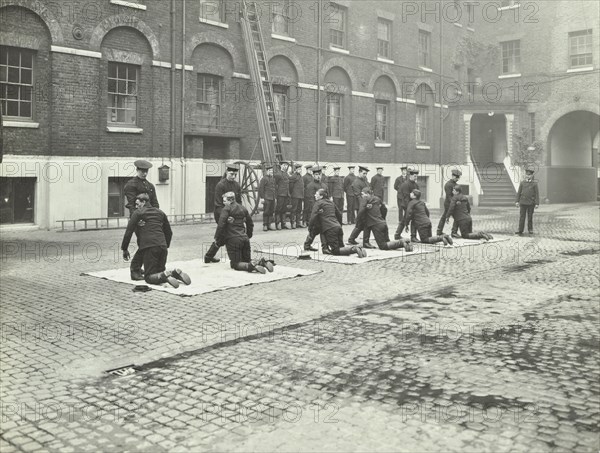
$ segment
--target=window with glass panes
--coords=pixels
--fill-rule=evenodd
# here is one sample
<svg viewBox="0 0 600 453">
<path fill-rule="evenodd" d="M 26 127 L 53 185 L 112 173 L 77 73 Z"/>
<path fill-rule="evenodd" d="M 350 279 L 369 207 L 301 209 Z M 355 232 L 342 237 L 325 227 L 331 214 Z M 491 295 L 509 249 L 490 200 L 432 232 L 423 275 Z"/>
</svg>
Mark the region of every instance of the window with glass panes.
<svg viewBox="0 0 600 453">
<path fill-rule="evenodd" d="M 591 29 L 569 33 L 569 45 L 570 67 L 588 66 L 593 64 L 592 39 L 592 30 Z"/>
<path fill-rule="evenodd" d="M 418 63 L 420 66 L 429 67 L 430 61 L 430 44 L 431 34 L 428 32 L 423 30 L 419 30 L 419 46 L 418 59 L 419 59 Z"/>
<path fill-rule="evenodd" d="M 326 102 L 326 137 L 336 139 L 341 138 L 341 133 L 342 115 L 341 111 L 342 103 L 342 95 L 332 93 L 327 95 Z"/>
<path fill-rule="evenodd" d="M 198 74 L 197 85 L 197 105 L 200 111 L 201 122 L 200 126 L 211 128 L 218 128 L 220 124 L 221 102 L 221 98 L 222 82 L 220 77 L 212 75 L 202 74 Z"/>
<path fill-rule="evenodd" d="M 0 46 L 0 100 L 3 116 L 24 119 L 32 119 L 33 115 L 33 103 L 32 99 L 33 83 L 33 78 L 34 52 L 30 50 L 5 46 Z"/>
<path fill-rule="evenodd" d="M 427 145 L 429 140 L 428 139 L 428 106 L 417 106 L 416 113 L 416 141 L 417 145 Z"/>
<path fill-rule="evenodd" d="M 284 0 L 283 2 L 275 3 L 272 10 L 272 32 L 276 34 L 285 35 L 289 35 L 289 19 L 288 15 L 289 5 L 289 0 Z"/>
<path fill-rule="evenodd" d="M 124 217 L 126 212 L 125 207 L 127 202 L 124 190 L 126 184 L 132 178 L 128 177 L 108 177 L 108 217 Z"/>
<path fill-rule="evenodd" d="M 515 40 L 511 41 L 501 42 L 502 56 L 502 72 L 505 74 L 518 73 L 520 69 L 520 40 Z"/>
<path fill-rule="evenodd" d="M 210 21 L 225 23 L 226 21 L 226 9 L 224 4 L 224 0 L 200 0 L 200 19 L 205 20 L 212 20 Z"/>
<path fill-rule="evenodd" d="M 387 142 L 388 140 L 388 121 L 389 103 L 381 101 L 376 101 L 375 108 L 376 106 L 375 125 L 375 140 Z"/>
<path fill-rule="evenodd" d="M 332 3 L 329 3 L 327 12 L 325 17 L 330 26 L 330 45 L 333 47 L 342 48 L 346 47 L 347 12 L 345 7 Z"/>
<path fill-rule="evenodd" d="M 273 86 L 274 106 L 278 123 L 280 135 L 284 136 L 288 136 L 288 88 L 284 86 Z"/>
<path fill-rule="evenodd" d="M 107 122 L 115 124 L 135 125 L 137 120 L 138 88 L 139 67 L 134 65 L 112 62 L 108 62 L 108 93 Z"/>
<path fill-rule="evenodd" d="M 391 50 L 390 46 L 391 40 L 391 22 L 387 20 L 379 18 L 378 21 L 378 27 L 377 31 L 378 35 L 378 56 L 383 58 L 390 59 L 391 57 Z"/>
</svg>

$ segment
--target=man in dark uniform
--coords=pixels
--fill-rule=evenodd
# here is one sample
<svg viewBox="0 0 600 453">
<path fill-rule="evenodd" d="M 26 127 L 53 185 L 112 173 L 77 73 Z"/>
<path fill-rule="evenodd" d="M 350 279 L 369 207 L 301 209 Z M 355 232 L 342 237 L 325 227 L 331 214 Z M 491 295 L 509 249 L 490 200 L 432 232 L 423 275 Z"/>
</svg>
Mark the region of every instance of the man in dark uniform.
<svg viewBox="0 0 600 453">
<path fill-rule="evenodd" d="M 224 206 L 223 199 L 223 195 L 228 192 L 234 192 L 237 203 L 241 204 L 241 189 L 240 185 L 237 181 L 237 177 L 239 169 L 238 164 L 227 164 L 225 177 L 215 186 L 214 209 L 213 213 L 215 222 L 218 222 L 220 218 L 221 212 Z M 204 259 L 205 263 L 216 263 L 221 261 L 215 257 L 220 247 L 220 246 L 213 242 L 205 255 Z"/>
<path fill-rule="evenodd" d="M 401 204 L 402 209 L 403 209 L 405 213 L 410 201 L 410 193 L 414 190 L 420 188 L 416 181 L 419 173 L 418 169 L 414 168 L 408 168 L 409 179 L 400 186 Z M 407 223 L 405 215 L 399 224 L 395 233 L 395 239 L 401 239 L 401 235 Z M 413 223 L 410 230 L 411 239 L 416 241 L 416 228 Z"/>
<path fill-rule="evenodd" d="M 136 208 L 136 197 L 140 194 L 144 193 L 148 194 L 150 205 L 155 208 L 159 208 L 159 206 L 154 185 L 147 180 L 148 169 L 152 167 L 151 163 L 145 160 L 136 160 L 134 164 L 136 168 L 136 176 L 130 179 L 126 184 L 124 188 L 124 194 L 127 200 L 126 206 L 129 211 L 130 219 Z M 143 258 L 142 253 L 139 247 L 131 260 L 130 267 L 131 280 L 143 280 L 142 266 Z"/>
<path fill-rule="evenodd" d="M 277 199 L 275 214 L 275 225 L 277 230 L 284 229 L 288 229 L 286 222 L 286 217 L 289 210 L 288 205 L 290 204 L 289 181 L 289 176 L 288 171 L 289 163 L 284 161 L 280 162 L 280 169 L 275 172 L 275 180 Z"/>
<path fill-rule="evenodd" d="M 348 175 L 344 178 L 343 187 L 346 195 L 347 207 L 347 218 L 348 224 L 355 224 L 355 217 L 354 194 L 352 188 L 352 184 L 356 177 L 354 170 L 355 166 L 348 166 L 349 171 Z"/>
<path fill-rule="evenodd" d="M 166 271 L 166 264 L 168 252 L 172 237 L 172 231 L 167 217 L 163 211 L 150 205 L 150 197 L 144 193 L 137 196 L 135 200 L 136 209 L 132 214 L 122 241 L 121 248 L 124 260 L 128 261 L 130 257 L 128 249 L 134 230 L 138 238 L 138 246 L 142 252 L 143 262 L 145 270 L 145 281 L 150 284 L 157 284 L 168 283 L 175 288 L 179 287 L 179 280 L 189 286 L 191 279 L 187 274 L 179 269 Z"/>
<path fill-rule="evenodd" d="M 402 222 L 406 212 L 402 204 L 402 195 L 400 189 L 401 185 L 408 180 L 407 171 L 408 166 L 402 166 L 401 169 L 401 175 L 397 177 L 394 184 L 394 188 L 397 192 L 398 219 L 399 222 Z"/>
<path fill-rule="evenodd" d="M 322 165 L 321 168 L 322 169 L 321 182 L 327 186 L 329 185 L 329 177 L 326 173 L 327 165 Z M 330 196 L 332 195 L 330 194 L 329 194 Z"/>
<path fill-rule="evenodd" d="M 362 189 L 362 195 L 363 201 L 357 217 L 357 224 L 364 224 L 366 230 L 372 231 L 378 246 L 382 250 L 393 250 L 403 248 L 409 252 L 413 250 L 412 244 L 407 240 L 398 240 L 390 241 L 387 223 L 383 217 L 381 210 L 382 203 L 380 198 L 374 195 L 372 189 L 366 187 Z"/>
<path fill-rule="evenodd" d="M 377 173 L 373 176 L 370 183 L 372 191 L 374 196 L 378 197 L 381 201 L 381 214 L 385 220 L 387 216 L 387 206 L 383 203 L 384 197 L 384 191 L 385 179 L 382 175 L 383 171 L 383 167 L 377 167 L 376 169 Z"/>
<path fill-rule="evenodd" d="M 302 175 L 302 164 L 296 163 L 294 166 L 294 173 L 290 176 L 289 181 L 290 192 L 292 209 L 290 214 L 291 226 L 292 229 L 303 227 L 302 218 L 302 212 L 304 196 L 304 183 Z"/>
<path fill-rule="evenodd" d="M 263 199 L 263 231 L 274 230 L 276 229 L 270 225 L 274 212 L 276 199 L 275 182 L 273 175 L 273 166 L 268 164 L 265 168 L 266 173 L 261 180 L 259 184 L 258 193 L 259 199 Z"/>
<path fill-rule="evenodd" d="M 521 181 L 519 187 L 516 198 L 516 206 L 520 208 L 519 228 L 515 235 L 522 235 L 524 230 L 525 222 L 525 217 L 527 217 L 527 221 L 528 231 L 530 235 L 534 235 L 533 226 L 533 222 L 532 218 L 535 210 L 539 207 L 539 194 L 538 183 L 533 179 L 534 169 L 530 167 L 526 169 L 526 176 L 525 180 Z"/>
<path fill-rule="evenodd" d="M 361 258 L 366 257 L 366 252 L 360 247 L 356 246 L 344 247 L 343 232 L 341 224 L 342 218 L 342 213 L 332 201 L 326 198 L 327 194 L 326 189 L 318 189 L 314 196 L 315 200 L 311 214 L 311 218 L 309 224 L 309 232 L 319 232 L 325 239 L 326 244 L 323 251 L 326 254 L 347 256 L 356 253 Z"/>
<path fill-rule="evenodd" d="M 335 165 L 334 170 L 334 175 L 329 178 L 328 185 L 328 193 L 332 198 L 335 205 L 340 212 L 343 213 L 344 205 L 344 187 L 343 189 L 344 178 L 340 176 L 340 167 Z"/>
<path fill-rule="evenodd" d="M 220 246 L 225 245 L 230 261 L 230 265 L 232 269 L 240 271 L 265 273 L 273 271 L 273 261 L 268 262 L 263 258 L 257 262 L 251 260 L 251 251 L 250 240 L 253 235 L 253 229 L 254 225 L 251 216 L 246 208 L 236 202 L 236 198 L 234 192 L 228 192 L 223 195 L 223 200 L 224 206 L 221 212 L 214 238 L 216 243 Z"/>
<path fill-rule="evenodd" d="M 303 167 L 306 169 L 306 174 L 302 177 L 304 185 L 304 192 L 303 215 L 302 220 L 304 226 L 307 226 L 310 219 L 311 212 L 308 208 L 308 204 L 312 202 L 311 198 L 307 196 L 306 191 L 308 185 L 313 182 L 313 178 L 312 171 L 313 165 L 308 164 Z"/>
<path fill-rule="evenodd" d="M 367 179 L 367 174 L 369 170 L 367 167 L 359 166 L 359 175 L 353 182 L 351 186 L 354 194 L 354 208 L 359 212 L 364 202 L 362 195 L 362 190 L 365 188 L 371 188 Z M 369 243 L 370 235 L 370 230 L 364 223 L 359 221 L 358 214 L 355 219 L 356 220 L 356 224 L 347 242 L 355 246 L 357 244 L 356 239 L 361 231 L 363 232 L 363 248 L 376 248 Z"/>
<path fill-rule="evenodd" d="M 457 184 L 453 189 L 453 197 L 448 212 L 448 216 L 452 216 L 457 223 L 461 233 L 461 237 L 465 239 L 484 239 L 487 241 L 493 239 L 492 235 L 482 232 L 473 233 L 472 228 L 472 219 L 470 215 L 471 208 L 467 197 L 462 194 L 462 188 Z"/>
<path fill-rule="evenodd" d="M 444 226 L 448 219 L 447 213 L 453 196 L 453 190 L 456 186 L 462 174 L 460 170 L 456 169 L 452 169 L 452 177 L 444 186 L 445 195 L 444 206 L 444 210 L 441 218 L 438 224 L 436 233 L 438 236 L 443 234 L 443 230 Z M 454 222 L 451 231 L 452 237 L 456 237 L 458 228 L 456 222 Z"/>
<path fill-rule="evenodd" d="M 319 166 L 313 166 L 312 171 L 313 181 L 307 186 L 304 194 L 305 196 L 305 209 L 308 209 L 312 216 L 312 211 L 315 200 L 315 193 L 322 188 L 325 192 L 328 190 L 327 186 L 321 182 L 321 175 L 322 171 Z M 310 227 L 304 245 L 304 250 L 313 251 L 318 251 L 312 245 L 316 234 L 320 234 L 320 231 L 316 230 L 311 231 Z M 325 247 L 324 237 L 322 235 L 321 240 L 322 246 Z M 309 196 L 313 198 L 309 202 L 307 196 Z M 310 217 L 309 222 L 310 224 Z"/>
<path fill-rule="evenodd" d="M 418 233 L 420 242 L 424 243 L 434 244 L 442 241 L 446 245 L 453 245 L 452 236 L 441 234 L 443 235 L 432 236 L 432 225 L 430 219 L 430 214 L 425 202 L 421 200 L 421 191 L 415 189 L 410 194 L 411 200 L 407 206 L 406 215 L 406 230 L 408 233 L 409 225 L 415 225 Z"/>
</svg>

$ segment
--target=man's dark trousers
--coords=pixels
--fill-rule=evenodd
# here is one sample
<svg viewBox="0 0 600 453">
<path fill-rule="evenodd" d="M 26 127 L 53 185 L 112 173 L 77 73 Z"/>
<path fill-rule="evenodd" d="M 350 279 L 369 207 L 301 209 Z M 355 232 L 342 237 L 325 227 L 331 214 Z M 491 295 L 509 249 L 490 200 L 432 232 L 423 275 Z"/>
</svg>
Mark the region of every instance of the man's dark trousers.
<svg viewBox="0 0 600 453">
<path fill-rule="evenodd" d="M 532 217 L 535 209 L 535 205 L 526 205 L 520 204 L 520 210 L 519 229 L 519 233 L 523 233 L 524 229 L 525 222 L 525 218 L 527 215 L 527 224 L 529 232 L 533 232 L 533 222 Z"/>
</svg>

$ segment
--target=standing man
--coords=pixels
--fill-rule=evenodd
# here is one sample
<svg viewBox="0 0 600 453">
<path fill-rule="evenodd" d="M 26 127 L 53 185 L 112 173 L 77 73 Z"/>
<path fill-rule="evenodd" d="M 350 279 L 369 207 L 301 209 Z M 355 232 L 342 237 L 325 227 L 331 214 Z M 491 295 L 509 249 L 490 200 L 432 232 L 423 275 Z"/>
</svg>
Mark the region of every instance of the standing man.
<svg viewBox="0 0 600 453">
<path fill-rule="evenodd" d="M 307 195 L 307 187 L 313 180 L 312 170 L 313 166 L 310 164 L 305 164 L 306 174 L 302 177 L 304 185 L 304 192 L 303 215 L 302 219 L 304 227 L 308 225 L 310 218 L 311 211 L 308 209 L 308 205 L 313 201 Z"/>
<path fill-rule="evenodd" d="M 302 218 L 302 212 L 304 196 L 304 183 L 302 173 L 302 164 L 296 163 L 294 166 L 294 173 L 289 177 L 290 188 L 290 192 L 292 209 L 290 214 L 291 226 L 292 229 L 303 227 Z"/>
<path fill-rule="evenodd" d="M 328 185 L 328 191 L 333 200 L 333 202 L 337 209 L 342 213 L 344 208 L 344 178 L 340 176 L 340 167 L 338 166 L 333 167 L 334 171 L 334 175 L 329 178 Z"/>
<path fill-rule="evenodd" d="M 398 219 L 401 223 L 406 213 L 405 209 L 402 204 L 402 195 L 400 189 L 401 185 L 408 180 L 407 171 L 407 166 L 403 166 L 401 169 L 401 175 L 397 177 L 394 184 L 394 188 L 397 192 Z"/>
<path fill-rule="evenodd" d="M 385 179 L 382 175 L 383 171 L 383 167 L 377 167 L 376 169 L 377 173 L 373 176 L 370 183 L 373 195 L 379 198 L 381 202 L 381 214 L 385 220 L 387 216 L 387 208 L 383 202 L 384 198 L 384 189 Z"/>
<path fill-rule="evenodd" d="M 168 252 L 172 237 L 172 231 L 167 217 L 163 211 L 150 205 L 150 197 L 144 192 L 135 198 L 136 209 L 132 214 L 122 241 L 121 248 L 124 260 L 128 261 L 130 257 L 128 249 L 133 232 L 136 231 L 139 249 L 142 253 L 145 275 L 144 279 L 147 283 L 156 285 L 168 283 L 175 288 L 179 287 L 179 280 L 189 286 L 191 279 L 187 274 L 179 269 L 166 271 L 166 264 Z"/>
<path fill-rule="evenodd" d="M 348 166 L 349 174 L 344 178 L 343 187 L 344 191 L 346 195 L 347 207 L 347 218 L 348 224 L 355 224 L 355 217 L 354 194 L 352 188 L 352 184 L 356 178 L 354 171 L 355 166 L 351 165 L 352 166 Z"/>
<path fill-rule="evenodd" d="M 290 196 L 289 189 L 290 189 L 288 169 L 289 167 L 289 163 L 283 160 L 280 164 L 280 170 L 275 173 L 275 180 L 277 199 L 275 214 L 275 225 L 277 230 L 284 229 L 288 229 L 286 222 L 286 217 L 288 210 L 288 206 L 290 203 Z"/>
<path fill-rule="evenodd" d="M 240 185 L 237 181 L 239 166 L 236 164 L 227 164 L 225 177 L 215 186 L 214 209 L 213 213 L 215 221 L 218 223 L 223 209 L 224 208 L 223 195 L 228 192 L 234 192 L 237 203 L 241 204 L 241 189 Z M 220 259 L 215 258 L 216 254 L 221 246 L 214 241 L 205 255 L 204 259 L 205 263 L 216 263 L 220 262 Z"/>
<path fill-rule="evenodd" d="M 322 169 L 318 166 L 314 166 L 312 170 L 313 181 L 306 187 L 305 194 L 305 209 L 308 209 L 312 217 L 312 212 L 315 201 L 315 194 L 322 188 L 326 194 L 328 189 L 326 185 L 321 182 L 321 175 Z M 316 235 L 322 232 L 316 229 L 312 230 L 309 228 L 308 234 L 304 246 L 304 250 L 309 251 L 316 251 L 318 250 L 311 246 Z M 322 247 L 325 247 L 325 242 L 322 237 L 321 244 L 322 242 Z M 309 195 L 312 199 L 307 202 Z M 310 224 L 310 216 L 309 218 L 309 226 Z"/>
<path fill-rule="evenodd" d="M 419 189 L 417 182 L 419 172 L 417 168 L 412 168 L 407 169 L 409 176 L 408 180 L 400 186 L 401 202 L 401 206 L 404 212 L 406 212 L 409 203 L 411 199 L 410 194 L 413 190 Z M 399 224 L 395 234 L 395 239 L 401 239 L 401 235 L 403 230 L 407 224 L 406 214 Z M 413 223 L 410 230 L 411 240 L 416 240 L 416 225 Z"/>
<path fill-rule="evenodd" d="M 321 170 L 322 168 L 321 181 L 321 182 L 327 186 L 329 185 L 329 177 L 326 173 L 327 165 L 322 165 Z M 331 196 L 331 194 L 328 195 Z"/>
<path fill-rule="evenodd" d="M 357 244 L 356 239 L 361 230 L 363 233 L 363 248 L 376 248 L 369 243 L 370 235 L 370 230 L 361 219 L 359 219 L 358 214 L 364 202 L 362 195 L 364 189 L 370 187 L 367 177 L 369 170 L 367 167 L 359 166 L 359 174 L 352 184 L 352 188 L 354 196 L 354 207 L 358 212 L 355 218 L 356 224 L 348 240 L 348 243 L 355 245 Z"/>
<path fill-rule="evenodd" d="M 130 219 L 136 209 L 136 197 L 140 194 L 144 193 L 148 194 L 149 200 L 149 205 L 155 208 L 159 208 L 159 206 L 154 185 L 147 180 L 148 170 L 152 167 L 151 163 L 145 160 L 136 160 L 134 164 L 136 168 L 136 176 L 130 179 L 126 184 L 124 188 L 124 193 L 127 200 L 126 206 L 129 211 Z M 130 275 L 132 280 L 140 281 L 144 279 L 142 271 L 143 255 L 141 248 L 138 248 L 131 261 L 130 266 Z M 139 244 L 139 237 L 136 231 L 136 235 Z"/>
<path fill-rule="evenodd" d="M 275 184 L 275 180 L 273 176 L 273 165 L 268 165 L 264 167 L 266 173 L 261 180 L 259 184 L 258 193 L 259 199 L 263 199 L 263 231 L 274 230 L 276 229 L 270 225 L 274 213 L 276 197 Z"/>
<path fill-rule="evenodd" d="M 472 228 L 472 219 L 470 214 L 471 208 L 467 197 L 462 194 L 462 188 L 458 185 L 453 188 L 454 195 L 451 202 L 448 212 L 448 216 L 453 216 L 458 225 L 462 238 L 467 239 L 483 239 L 487 241 L 493 239 L 492 235 L 482 232 L 473 233 Z"/>
<path fill-rule="evenodd" d="M 438 224 L 436 233 L 438 236 L 443 235 L 443 231 L 444 225 L 448 219 L 448 210 L 450 206 L 453 195 L 453 190 L 458 183 L 458 181 L 462 175 L 461 171 L 457 169 L 453 169 L 451 179 L 444 185 L 445 197 L 444 206 L 444 210 L 441 218 Z M 457 236 L 458 225 L 454 221 L 451 232 L 452 238 Z"/>
<path fill-rule="evenodd" d="M 526 169 L 526 176 L 525 180 L 521 181 L 518 189 L 515 206 L 520 207 L 519 229 L 515 234 L 519 236 L 523 234 L 525 222 L 525 217 L 527 217 L 527 221 L 528 231 L 530 235 L 534 235 L 533 226 L 533 211 L 539 207 L 539 195 L 538 182 L 533 180 L 534 169 L 530 167 Z"/>
</svg>

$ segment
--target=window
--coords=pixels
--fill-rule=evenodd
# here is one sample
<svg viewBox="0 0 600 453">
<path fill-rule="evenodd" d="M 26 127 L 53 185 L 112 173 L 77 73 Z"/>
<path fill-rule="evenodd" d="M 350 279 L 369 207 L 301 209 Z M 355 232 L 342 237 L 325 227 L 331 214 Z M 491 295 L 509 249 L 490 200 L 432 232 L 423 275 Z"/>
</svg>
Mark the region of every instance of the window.
<svg viewBox="0 0 600 453">
<path fill-rule="evenodd" d="M 387 102 L 380 101 L 376 101 L 375 134 L 375 140 L 379 141 L 388 142 L 388 116 L 389 106 Z"/>
<path fill-rule="evenodd" d="M 36 178 L 28 177 L 0 177 L 0 224 L 23 223 L 34 223 L 34 203 Z"/>
<path fill-rule="evenodd" d="M 274 106 L 278 123 L 279 133 L 283 136 L 289 136 L 288 129 L 288 91 L 287 87 L 283 86 L 273 86 L 274 102 Z"/>
<path fill-rule="evenodd" d="M 338 48 L 346 48 L 347 11 L 346 8 L 330 2 L 328 7 L 331 11 L 325 13 L 325 19 L 330 25 L 330 46 Z"/>
<path fill-rule="evenodd" d="M 419 37 L 418 62 L 419 66 L 427 67 L 428 68 L 430 64 L 430 42 L 431 34 L 428 32 L 423 30 L 419 30 Z"/>
<path fill-rule="evenodd" d="M 124 191 L 124 187 L 131 177 L 108 177 L 108 217 L 125 217 L 125 206 L 127 202 Z"/>
<path fill-rule="evenodd" d="M 470 98 L 471 97 L 475 94 L 475 92 L 476 82 L 473 71 L 472 69 L 468 68 L 467 71 L 467 92 Z"/>
<path fill-rule="evenodd" d="M 390 47 L 391 37 L 391 22 L 387 20 L 379 18 L 378 21 L 378 57 L 386 58 L 387 59 L 391 59 L 391 51 Z"/>
<path fill-rule="evenodd" d="M 137 117 L 137 108 L 138 92 L 137 87 L 138 83 L 139 67 L 122 63 L 108 62 L 108 99 L 107 122 L 115 124 L 136 125 Z"/>
<path fill-rule="evenodd" d="M 272 15 L 272 31 L 274 34 L 285 35 L 289 35 L 289 19 L 288 15 L 289 7 L 289 0 L 284 0 L 281 4 L 277 2 L 273 4 Z"/>
<path fill-rule="evenodd" d="M 32 99 L 33 81 L 33 70 L 34 52 L 29 50 L 11 47 L 0 46 L 0 99 L 3 116 L 12 117 L 22 119 L 32 119 L 33 111 Z"/>
<path fill-rule="evenodd" d="M 532 143 L 536 141 L 536 129 L 535 114 L 536 113 L 533 112 L 529 113 L 530 127 L 530 142 Z"/>
<path fill-rule="evenodd" d="M 326 102 L 326 138 L 338 139 L 341 138 L 341 126 L 342 118 L 341 114 L 342 100 L 342 95 L 331 93 L 327 95 Z"/>
<path fill-rule="evenodd" d="M 502 70 L 503 74 L 509 74 L 518 73 L 520 69 L 520 40 L 501 42 L 502 56 Z"/>
<path fill-rule="evenodd" d="M 570 33 L 569 34 L 569 45 L 570 67 L 588 66 L 593 64 L 592 51 L 592 29 Z"/>
<path fill-rule="evenodd" d="M 198 74 L 197 89 L 197 105 L 200 111 L 201 121 L 200 126 L 211 129 L 218 129 L 220 125 L 221 99 L 222 84 L 220 78 L 216 76 L 203 74 Z"/>
<path fill-rule="evenodd" d="M 416 115 L 416 145 L 428 145 L 428 115 L 429 111 L 427 106 L 417 106 Z"/>
<path fill-rule="evenodd" d="M 474 20 L 474 5 L 470 3 L 466 3 L 466 8 L 467 20 L 469 24 L 472 24 Z"/>
<path fill-rule="evenodd" d="M 212 21 L 220 23 L 226 23 L 226 9 L 224 4 L 224 0 L 200 0 L 200 19 L 206 21 Z"/>
</svg>

